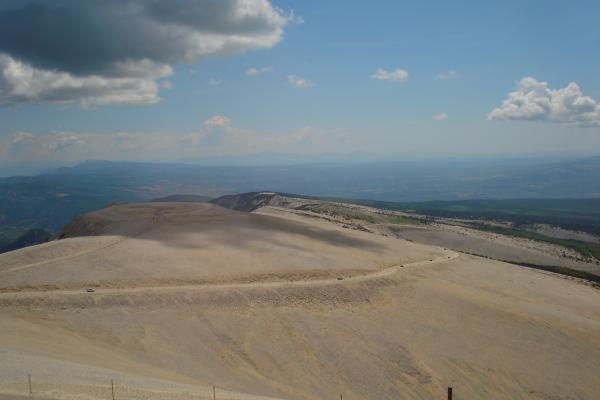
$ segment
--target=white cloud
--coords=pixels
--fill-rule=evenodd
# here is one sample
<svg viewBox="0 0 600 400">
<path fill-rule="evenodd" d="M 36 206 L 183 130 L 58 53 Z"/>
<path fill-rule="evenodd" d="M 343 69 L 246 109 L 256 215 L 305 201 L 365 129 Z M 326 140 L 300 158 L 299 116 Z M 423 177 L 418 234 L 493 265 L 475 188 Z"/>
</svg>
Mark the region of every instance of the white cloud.
<svg viewBox="0 0 600 400">
<path fill-rule="evenodd" d="M 54 135 L 50 139 L 46 144 L 46 148 L 51 151 L 60 151 L 76 145 L 82 145 L 85 143 L 77 134 L 68 132 L 61 132 Z"/>
<path fill-rule="evenodd" d="M 52 158 L 52 155 L 72 147 L 84 145 L 85 142 L 78 133 L 67 132 L 63 132 L 35 135 L 28 132 L 17 132 L 2 140 L 0 138 L 0 153 L 9 160 L 38 159 L 43 159 Z"/>
<path fill-rule="evenodd" d="M 437 75 L 436 79 L 441 80 L 445 80 L 458 79 L 459 75 L 457 71 L 452 70 L 448 70 Z"/>
<path fill-rule="evenodd" d="M 315 86 L 314 82 L 311 81 L 305 78 L 302 78 L 295 75 L 288 75 L 288 82 L 293 86 L 297 88 L 305 88 Z"/>
<path fill-rule="evenodd" d="M 500 106 L 493 109 L 487 116 L 488 120 L 504 119 L 509 120 L 542 120 L 579 126 L 600 126 L 600 103 L 588 96 L 584 96 L 579 86 L 574 81 L 561 89 L 551 89 L 547 82 L 539 81 L 531 77 L 525 77 L 520 80 L 515 91 L 509 93 Z"/>
<path fill-rule="evenodd" d="M 246 142 L 247 133 L 243 129 L 233 126 L 230 119 L 228 117 L 220 115 L 214 115 L 203 122 L 202 129 L 200 132 L 194 133 L 189 136 L 194 144 L 200 144 L 205 147 L 212 148 L 234 148 L 240 144 Z"/>
<path fill-rule="evenodd" d="M 32 140 L 33 135 L 27 132 L 17 132 L 13 134 L 4 138 L 0 137 L 0 155 L 3 156 L 7 154 L 13 145 L 17 145 L 20 143 L 25 143 Z"/>
<path fill-rule="evenodd" d="M 266 67 L 258 68 L 250 68 L 245 71 L 246 76 L 255 76 L 260 75 L 274 71 L 274 69 L 271 65 Z"/>
<path fill-rule="evenodd" d="M 308 125 L 289 131 L 262 132 L 236 126 L 226 115 L 214 115 L 205 120 L 197 130 L 191 133 L 171 132 L 129 132 L 125 131 L 109 132 L 55 132 L 43 134 L 32 134 L 25 132 L 18 132 L 11 135 L 0 136 L 0 161 L 5 162 L 23 162 L 24 160 L 72 162 L 88 159 L 170 161 L 208 156 L 232 155 L 281 152 L 285 153 L 310 154 L 346 149 L 348 138 L 345 131 L 337 129 L 324 129 Z"/>
<path fill-rule="evenodd" d="M 117 132 L 112 135 L 112 147 L 116 150 L 125 150 L 129 151 L 134 150 L 138 151 L 143 149 L 143 143 L 138 140 L 137 136 L 128 132 Z"/>
<path fill-rule="evenodd" d="M 293 152 L 309 152 L 322 151 L 326 149 L 335 149 L 344 138 L 346 133 L 339 131 L 325 130 L 309 126 L 303 127 L 295 131 L 278 133 L 260 133 L 235 126 L 227 116 L 216 115 L 205 120 L 200 131 L 184 136 L 181 140 L 184 147 L 189 150 L 196 149 L 206 154 L 242 154 L 256 152 L 288 151 Z"/>
<path fill-rule="evenodd" d="M 449 116 L 445 113 L 438 113 L 433 116 L 433 120 L 439 121 L 446 120 L 448 117 Z"/>
<path fill-rule="evenodd" d="M 229 118 L 224 116 L 219 115 L 215 115 L 204 121 L 203 126 L 206 129 L 210 129 L 214 127 L 226 128 L 230 128 L 231 126 L 231 122 Z"/>
<path fill-rule="evenodd" d="M 30 65 L 16 60 L 12 57 L 0 54 L 0 105 L 11 105 L 21 103 L 60 102 L 58 103 L 79 102 L 82 107 L 88 107 L 96 105 L 132 103 L 143 104 L 151 104 L 159 101 L 159 85 L 156 80 L 171 74 L 172 70 L 168 65 L 154 66 L 135 77 L 105 77 L 97 75 L 92 75 L 84 77 L 75 76 L 69 73 L 35 68 Z"/>
<path fill-rule="evenodd" d="M 8 144 L 13 145 L 21 143 L 31 142 L 32 141 L 34 137 L 31 133 L 27 132 L 17 132 L 10 136 L 8 140 Z"/>
<path fill-rule="evenodd" d="M 291 23 L 300 24 L 304 24 L 305 21 L 304 21 L 303 17 L 300 16 L 295 14 L 294 10 L 292 8 L 289 13 L 287 17 L 288 21 Z"/>
<path fill-rule="evenodd" d="M 212 1 L 174 0 L 168 2 L 139 0 L 97 1 L 63 0 L 57 2 L 29 0 L 8 3 L 0 8 L 1 31 L 11 33 L 0 36 L 0 105 L 49 102 L 67 103 L 78 102 L 84 106 L 111 104 L 150 104 L 158 102 L 161 87 L 168 88 L 169 84 L 157 81 L 173 73 L 171 65 L 177 63 L 196 62 L 215 55 L 234 53 L 260 48 L 269 48 L 281 41 L 286 24 L 302 21 L 292 12 L 287 14 L 267 0 Z M 53 23 L 47 23 L 48 15 L 52 16 Z M 17 36 L 28 40 L 14 40 Z"/>
<path fill-rule="evenodd" d="M 223 80 L 219 79 L 211 79 L 208 81 L 208 85 L 213 86 L 220 86 L 223 82 Z"/>
<path fill-rule="evenodd" d="M 0 141 L 0 154 L 4 157 L 13 153 L 19 153 L 28 147 L 30 143 L 34 141 L 34 136 L 28 132 L 16 132 L 5 139 Z"/>
<path fill-rule="evenodd" d="M 381 68 L 379 68 L 375 73 L 371 75 L 371 78 L 379 80 L 383 80 L 397 82 L 404 82 L 409 79 L 409 75 L 408 71 L 399 68 L 392 71 L 387 71 Z"/>
</svg>

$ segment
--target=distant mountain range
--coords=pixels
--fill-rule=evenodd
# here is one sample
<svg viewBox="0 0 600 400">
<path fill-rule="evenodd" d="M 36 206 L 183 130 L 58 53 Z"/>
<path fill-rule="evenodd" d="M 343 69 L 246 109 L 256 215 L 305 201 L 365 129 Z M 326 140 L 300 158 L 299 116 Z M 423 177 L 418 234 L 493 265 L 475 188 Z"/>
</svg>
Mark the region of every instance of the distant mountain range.
<svg viewBox="0 0 600 400">
<path fill-rule="evenodd" d="M 393 201 L 417 202 L 431 200 L 497 199 L 572 198 L 600 198 L 600 156 L 581 159 L 458 159 L 438 161 L 416 161 L 308 164 L 277 166 L 207 166 L 187 164 L 176 164 L 87 161 L 73 167 L 56 169 L 40 175 L 0 178 L 0 246 L 14 240 L 28 230 L 38 228 L 54 233 L 76 215 L 106 206 L 110 202 L 146 201 L 157 198 L 179 194 L 188 194 L 212 198 L 227 194 L 265 190 L 316 196 Z"/>
</svg>

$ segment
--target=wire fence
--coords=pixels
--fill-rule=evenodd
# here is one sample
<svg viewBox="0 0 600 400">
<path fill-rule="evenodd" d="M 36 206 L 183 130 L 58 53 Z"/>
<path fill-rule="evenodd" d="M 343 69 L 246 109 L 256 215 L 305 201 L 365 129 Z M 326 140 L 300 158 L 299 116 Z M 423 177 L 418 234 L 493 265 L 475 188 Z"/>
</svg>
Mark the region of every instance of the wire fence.
<svg viewBox="0 0 600 400">
<path fill-rule="evenodd" d="M 42 399 L 86 399 L 127 400 L 208 400 L 272 400 L 276 398 L 241 393 L 211 385 L 184 385 L 180 388 L 164 389 L 133 386 L 121 383 L 113 379 L 108 380 L 105 385 L 99 384 L 75 384 L 53 383 L 42 380 L 36 381 L 32 374 L 27 374 L 26 381 L 5 385 L 0 385 L 0 400 L 2 400 L 2 394 L 17 396 L 27 396 Z M 448 386 L 446 396 L 447 400 L 453 400 L 453 388 Z M 344 395 L 340 392 L 338 400 L 344 400 Z"/>
</svg>

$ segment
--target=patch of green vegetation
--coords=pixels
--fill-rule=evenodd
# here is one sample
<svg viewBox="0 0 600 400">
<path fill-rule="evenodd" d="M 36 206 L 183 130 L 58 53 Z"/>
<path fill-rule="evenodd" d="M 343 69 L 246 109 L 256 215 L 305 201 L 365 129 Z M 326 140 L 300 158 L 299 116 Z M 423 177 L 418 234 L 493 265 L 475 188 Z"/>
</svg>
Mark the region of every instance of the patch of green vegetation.
<svg viewBox="0 0 600 400">
<path fill-rule="evenodd" d="M 376 208 L 403 211 L 410 211 L 425 215 L 439 217 L 505 221 L 513 223 L 516 228 L 493 226 L 486 224 L 473 224 L 474 228 L 499 234 L 525 238 L 558 245 L 574 250 L 584 257 L 600 260 L 600 245 L 572 239 L 562 239 L 550 237 L 533 231 L 517 228 L 521 226 L 542 223 L 560 227 L 564 229 L 587 232 L 593 234 L 600 235 L 600 199 L 522 199 L 488 200 L 440 201 L 416 202 L 390 202 L 371 200 L 359 200 L 323 198 L 325 200 L 336 201 L 342 203 L 363 205 Z"/>
<path fill-rule="evenodd" d="M 375 218 L 371 215 L 365 213 L 355 212 L 354 211 L 340 208 L 337 208 L 331 212 L 334 214 L 337 214 L 345 217 L 349 219 L 360 220 L 362 220 L 372 224 L 376 222 Z"/>
<path fill-rule="evenodd" d="M 470 211 L 469 207 L 462 205 L 450 205 L 447 209 L 448 211 L 461 212 L 466 212 Z"/>
<path fill-rule="evenodd" d="M 549 266 L 541 265 L 526 263 L 521 263 L 511 262 L 511 263 L 531 268 L 543 270 L 552 272 L 585 280 L 589 281 L 594 283 L 594 286 L 600 286 L 600 276 L 590 273 L 583 271 L 576 270 L 571 268 L 559 266 Z"/>
<path fill-rule="evenodd" d="M 425 223 L 421 220 L 416 218 L 401 216 L 393 215 L 395 216 L 387 216 L 387 222 L 394 224 L 406 224 L 415 225 L 421 224 Z"/>
<path fill-rule="evenodd" d="M 371 215 L 362 213 L 348 213 L 348 215 L 350 218 L 362 220 L 366 221 L 370 223 L 375 223 L 377 222 L 375 217 Z"/>
<path fill-rule="evenodd" d="M 542 270 L 551 272 L 563 275 L 577 278 L 585 280 L 591 282 L 594 287 L 600 287 L 600 276 L 588 272 L 577 270 L 571 268 L 560 266 L 551 266 L 520 262 L 513 261 L 499 260 L 508 263 L 522 266 L 530 268 Z M 489 259 L 490 257 L 484 255 L 473 253 L 466 252 L 468 254 Z"/>
<path fill-rule="evenodd" d="M 600 245 L 593 243 L 586 242 L 570 239 L 562 239 L 550 237 L 536 232 L 521 229 L 488 225 L 486 224 L 473 224 L 471 227 L 484 231 L 510 236 L 525 238 L 542 242 L 559 245 L 573 250 L 587 258 L 594 258 L 600 261 Z"/>
<path fill-rule="evenodd" d="M 553 272 L 557 274 L 568 276 L 585 280 L 591 282 L 593 286 L 600 287 L 600 276 L 584 271 L 580 271 L 576 269 L 554 265 L 546 265 L 534 264 L 514 261 L 498 260 L 503 262 L 529 268 L 538 269 L 545 271 Z M 481 254 L 471 253 L 466 252 L 470 255 L 489 259 L 490 257 Z"/>
<path fill-rule="evenodd" d="M 403 230 L 403 228 L 391 225 L 392 226 L 387 226 L 396 236 L 400 236 L 401 238 L 401 234 Z M 405 237 L 405 240 L 412 241 L 411 239 L 406 239 Z"/>
<path fill-rule="evenodd" d="M 369 214 L 363 212 L 357 211 L 352 210 L 341 207 L 336 207 L 328 211 L 334 214 L 340 215 L 349 219 L 356 219 L 361 221 L 365 221 L 371 224 L 373 224 L 376 222 L 375 217 Z"/>
<path fill-rule="evenodd" d="M 339 199 L 323 198 L 325 200 L 332 200 L 343 203 L 358 204 L 377 208 L 400 211 L 409 211 L 435 217 L 476 219 L 506 221 L 511 222 L 516 225 L 548 224 L 569 230 L 586 232 L 591 234 L 600 235 L 600 198 L 580 199 L 520 199 L 486 200 L 435 201 L 417 202 L 395 202 L 368 200 Z"/>
<path fill-rule="evenodd" d="M 366 213 L 362 212 L 354 211 L 348 208 L 324 205 L 307 204 L 309 205 L 304 205 L 297 208 L 299 210 L 311 211 L 315 213 L 322 214 L 334 217 L 339 216 L 344 217 L 348 219 L 361 220 L 365 221 L 369 223 L 375 223 L 376 221 L 375 217 Z"/>
</svg>

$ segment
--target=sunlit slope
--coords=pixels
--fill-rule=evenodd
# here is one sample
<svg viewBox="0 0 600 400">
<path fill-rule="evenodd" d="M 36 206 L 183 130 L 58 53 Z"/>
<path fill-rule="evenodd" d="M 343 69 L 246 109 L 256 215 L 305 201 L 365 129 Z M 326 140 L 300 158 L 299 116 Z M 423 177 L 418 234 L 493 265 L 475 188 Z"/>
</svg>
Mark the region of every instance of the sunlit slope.
<svg viewBox="0 0 600 400">
<path fill-rule="evenodd" d="M 600 393 L 600 290 L 548 273 L 347 229 L 322 221 L 296 215 L 267 216 L 233 212 L 209 205 L 158 204 L 118 206 L 94 213 L 67 229 L 68 234 L 96 233 L 100 236 L 72 238 L 1 256 L 0 331 L 0 393 L 27 393 L 26 373 L 32 373 L 40 394 L 49 397 L 103 399 L 111 395 L 106 383 L 113 378 L 123 398 L 212 398 L 212 384 L 217 385 L 221 398 L 247 398 L 251 395 L 296 399 L 338 398 L 342 392 L 344 399 L 444 399 L 446 387 L 453 386 L 456 399 L 558 398 L 593 399 Z M 102 283 L 95 293 L 86 293 L 84 287 L 98 278 Z M 39 290 L 52 281 L 50 291 Z"/>
</svg>

